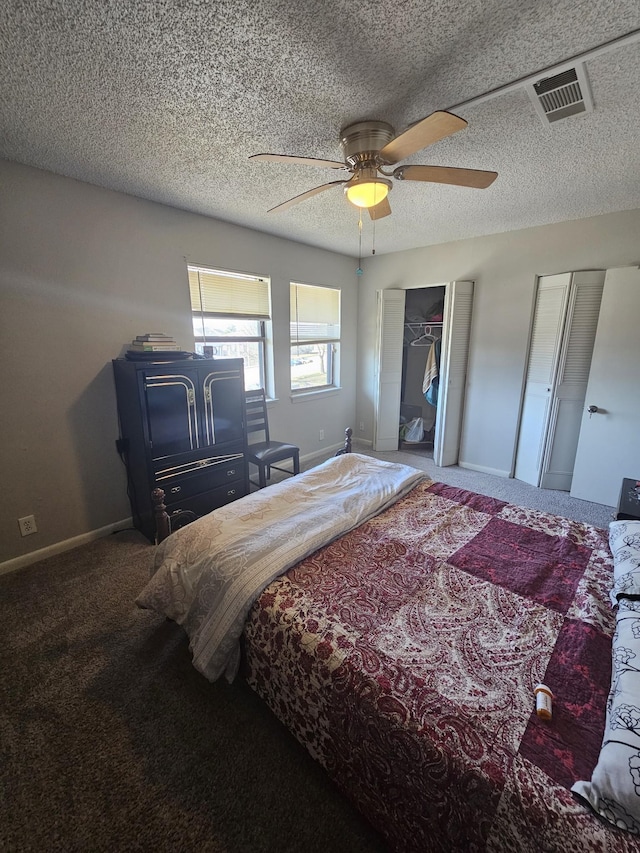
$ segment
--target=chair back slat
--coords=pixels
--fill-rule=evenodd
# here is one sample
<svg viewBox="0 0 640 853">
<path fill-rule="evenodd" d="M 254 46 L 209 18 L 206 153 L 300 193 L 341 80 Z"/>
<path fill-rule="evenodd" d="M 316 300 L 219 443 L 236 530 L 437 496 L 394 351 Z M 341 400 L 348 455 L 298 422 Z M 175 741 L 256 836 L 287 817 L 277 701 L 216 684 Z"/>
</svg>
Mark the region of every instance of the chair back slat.
<svg viewBox="0 0 640 853">
<path fill-rule="evenodd" d="M 264 441 L 269 441 L 269 431 L 266 398 L 265 392 L 263 388 L 245 392 L 246 420 L 246 428 L 247 434 L 252 434 L 258 432 L 264 432 Z"/>
</svg>

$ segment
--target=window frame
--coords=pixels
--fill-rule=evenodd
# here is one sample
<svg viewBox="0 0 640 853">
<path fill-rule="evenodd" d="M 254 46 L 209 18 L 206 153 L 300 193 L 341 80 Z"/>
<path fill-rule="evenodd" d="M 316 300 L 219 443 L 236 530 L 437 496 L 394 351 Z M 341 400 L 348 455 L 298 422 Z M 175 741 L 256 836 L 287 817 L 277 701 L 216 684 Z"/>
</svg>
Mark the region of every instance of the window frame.
<svg viewBox="0 0 640 853">
<path fill-rule="evenodd" d="M 194 341 L 197 351 L 208 357 L 206 348 L 210 346 L 238 343 L 258 344 L 258 364 L 260 383 L 257 387 L 266 388 L 269 380 L 268 361 L 268 348 L 270 341 L 266 324 L 271 322 L 271 306 L 270 280 L 268 276 L 221 269 L 199 264 L 188 263 L 187 268 L 189 281 L 192 322 Z M 247 313 L 237 312 L 204 310 L 202 306 L 202 294 L 200 290 L 200 307 L 194 306 L 193 291 L 190 276 L 194 273 L 203 272 L 240 282 L 249 280 L 260 281 L 266 283 L 269 306 L 269 315 L 251 316 L 251 312 Z M 259 335 L 207 335 L 205 328 L 205 319 L 218 320 L 246 320 L 258 323 Z M 210 353 L 210 357 L 232 357 Z M 200 333 L 196 332 L 198 323 L 200 327 Z M 248 369 L 245 364 L 245 377 Z"/>
<path fill-rule="evenodd" d="M 339 389 L 339 357 L 341 338 L 342 293 L 340 288 L 325 285 L 313 284 L 297 281 L 290 281 L 290 368 L 290 389 L 292 396 L 331 391 Z M 291 318 L 293 314 L 293 290 L 298 287 L 313 289 L 317 291 L 328 290 L 337 296 L 337 318 L 333 322 L 333 326 L 337 325 L 338 335 L 320 335 L 316 337 L 305 337 L 302 343 L 299 336 L 294 338 L 293 333 L 294 322 Z M 294 387 L 292 370 L 293 364 L 293 349 L 303 346 L 321 345 L 326 344 L 326 356 L 327 362 L 325 370 L 326 377 L 329 381 L 320 385 Z M 297 318 L 297 302 L 295 314 L 296 314 L 295 327 L 299 329 L 300 324 Z"/>
</svg>

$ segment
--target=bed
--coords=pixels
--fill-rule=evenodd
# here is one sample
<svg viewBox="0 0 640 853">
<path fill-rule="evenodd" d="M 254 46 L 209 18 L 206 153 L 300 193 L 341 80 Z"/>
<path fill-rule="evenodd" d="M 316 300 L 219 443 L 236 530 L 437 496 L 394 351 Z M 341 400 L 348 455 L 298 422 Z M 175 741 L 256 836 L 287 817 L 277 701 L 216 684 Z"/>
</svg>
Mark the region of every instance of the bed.
<svg viewBox="0 0 640 853">
<path fill-rule="evenodd" d="M 627 630 L 621 647 L 626 649 L 640 631 L 640 607 L 631 584 L 627 526 L 620 534 L 620 578 L 615 581 L 609 532 L 434 482 L 416 469 L 346 453 L 292 479 L 248 496 L 173 533 L 157 549 L 153 575 L 136 602 L 180 622 L 189 635 L 194 664 L 208 678 L 234 678 L 238 670 L 396 851 L 640 851 L 634 756 L 640 768 L 640 742 L 628 722 L 632 700 L 624 690 L 637 676 L 628 653 L 612 674 L 612 651 L 623 620 Z M 546 722 L 535 714 L 534 687 L 543 681 L 554 693 L 552 719 Z M 623 763 L 622 791 L 610 790 Z M 603 731 L 618 722 L 615 736 L 603 741 Z"/>
</svg>

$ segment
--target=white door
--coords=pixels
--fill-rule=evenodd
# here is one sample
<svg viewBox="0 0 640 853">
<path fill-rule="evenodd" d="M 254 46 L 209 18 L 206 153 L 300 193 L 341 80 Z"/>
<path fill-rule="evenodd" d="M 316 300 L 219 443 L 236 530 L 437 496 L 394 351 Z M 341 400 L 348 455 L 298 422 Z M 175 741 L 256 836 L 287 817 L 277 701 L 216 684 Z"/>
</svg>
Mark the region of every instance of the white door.
<svg viewBox="0 0 640 853">
<path fill-rule="evenodd" d="M 376 367 L 377 373 L 375 385 L 373 449 L 377 451 L 390 451 L 398 449 L 399 437 L 399 417 L 401 400 L 403 339 L 405 306 L 405 290 L 386 289 L 377 292 L 377 332 Z"/>
<path fill-rule="evenodd" d="M 571 281 L 571 272 L 539 278 L 529 355 L 516 458 L 515 478 L 539 487 L 545 443 L 551 411 L 551 397 L 557 371 L 565 317 Z"/>
<path fill-rule="evenodd" d="M 458 463 L 466 383 L 473 291 L 473 282 L 465 281 L 456 281 L 447 285 L 445 293 L 445 303 L 443 315 L 443 328 L 438 399 L 436 414 L 434 449 L 434 463 L 441 467 Z"/>
<path fill-rule="evenodd" d="M 540 480 L 540 487 L 569 491 L 571 486 L 584 405 L 605 276 L 604 271 L 581 271 L 573 274 L 557 375 L 553 390 L 550 417 Z"/>
<path fill-rule="evenodd" d="M 571 496 L 610 506 L 617 505 L 623 477 L 640 479 L 640 271 L 636 266 L 607 270 L 598 324 L 575 463 Z M 588 406 L 596 406 L 598 411 L 590 415 Z"/>
</svg>

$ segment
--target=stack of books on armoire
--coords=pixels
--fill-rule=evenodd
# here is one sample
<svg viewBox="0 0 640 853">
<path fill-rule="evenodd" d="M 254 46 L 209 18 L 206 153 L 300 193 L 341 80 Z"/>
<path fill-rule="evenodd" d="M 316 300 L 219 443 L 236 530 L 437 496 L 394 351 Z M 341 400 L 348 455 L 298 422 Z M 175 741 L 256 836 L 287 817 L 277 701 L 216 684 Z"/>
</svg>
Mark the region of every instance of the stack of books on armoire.
<svg viewBox="0 0 640 853">
<path fill-rule="evenodd" d="M 131 345 L 130 351 L 147 353 L 173 351 L 177 352 L 182 349 L 173 338 L 163 333 L 148 333 L 136 336 Z"/>
</svg>

